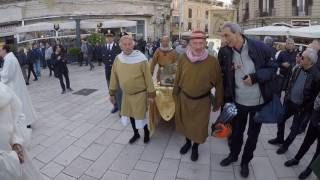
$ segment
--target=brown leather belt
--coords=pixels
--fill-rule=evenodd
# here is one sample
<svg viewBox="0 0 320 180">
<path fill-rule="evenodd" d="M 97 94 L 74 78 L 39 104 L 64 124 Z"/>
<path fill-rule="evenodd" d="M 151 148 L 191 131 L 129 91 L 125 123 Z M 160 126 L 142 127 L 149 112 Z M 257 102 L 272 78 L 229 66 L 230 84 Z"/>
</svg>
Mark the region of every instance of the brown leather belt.
<svg viewBox="0 0 320 180">
<path fill-rule="evenodd" d="M 132 94 L 130 95 L 134 95 L 142 93 L 142 92 L 146 92 L 146 89 L 139 91 Z"/>
<path fill-rule="evenodd" d="M 190 99 L 197 100 L 202 99 L 209 96 L 211 93 L 209 90 L 207 93 L 206 93 L 202 95 L 195 97 L 193 97 L 189 95 L 184 91 L 182 89 L 183 94 L 188 98 Z"/>
</svg>

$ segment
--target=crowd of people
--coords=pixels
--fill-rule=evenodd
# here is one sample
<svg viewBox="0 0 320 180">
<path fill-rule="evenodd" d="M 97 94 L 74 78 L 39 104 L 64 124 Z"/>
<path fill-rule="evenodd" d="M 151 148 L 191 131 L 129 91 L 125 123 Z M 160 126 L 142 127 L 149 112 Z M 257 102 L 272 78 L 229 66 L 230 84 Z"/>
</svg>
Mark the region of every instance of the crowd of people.
<svg viewBox="0 0 320 180">
<path fill-rule="evenodd" d="M 133 136 L 129 139 L 129 143 L 133 144 L 140 138 L 139 129 L 144 129 L 144 144 L 151 140 L 147 117 L 148 105 L 155 103 L 156 91 L 154 85 L 153 74 L 157 73 L 155 82 L 161 80 L 160 73 L 162 68 L 176 63 L 176 71 L 172 94 L 175 104 L 175 115 L 174 119 L 176 131 L 186 138 L 179 154 L 185 155 L 191 149 L 191 161 L 197 161 L 200 155 L 198 148 L 207 140 L 209 123 L 211 111 L 218 111 L 223 109 L 226 103 L 232 103 L 237 108 L 237 113 L 231 122 L 232 132 L 228 139 L 229 155 L 220 162 L 221 167 L 228 166 L 237 161 L 243 150 L 240 165 L 240 175 L 245 178 L 249 176 L 249 163 L 253 158 L 263 122 L 257 121 L 256 116 L 272 102 L 274 97 L 283 96 L 283 108 L 284 112 L 277 121 L 277 136 L 267 142 L 273 145 L 279 145 L 276 154 L 285 154 L 299 133 L 306 132 L 303 142 L 296 155 L 283 164 L 290 167 L 298 164 L 314 142 L 318 139 L 316 151 L 310 163 L 300 175 L 298 179 L 305 179 L 311 174 L 313 169 L 318 176 L 320 144 L 320 39 L 316 39 L 306 48 L 297 50 L 293 39 L 287 38 L 285 49 L 278 52 L 271 37 L 266 37 L 264 42 L 248 38 L 243 34 L 239 24 L 225 23 L 221 28 L 222 44 L 218 51 L 214 47 L 214 43 L 206 43 L 207 35 L 202 31 L 193 31 L 188 38 L 171 43 L 169 36 L 163 36 L 158 42 L 147 43 L 141 39 L 136 42 L 133 37 L 125 33 L 121 33 L 119 42 L 114 41 L 115 33 L 111 31 L 105 33 L 106 43 L 102 45 L 88 43 L 86 38 L 82 39 L 81 52 L 86 65 L 90 65 L 90 70 L 94 70 L 93 59 L 97 60 L 99 65 L 104 64 L 106 81 L 109 89 L 110 101 L 114 106 L 111 113 L 119 112 L 120 120 L 123 125 L 131 124 L 133 131 Z M 36 117 L 26 86 L 32 73 L 36 82 L 41 76 L 41 67 L 49 69 L 49 75 L 57 77 L 60 81 L 63 94 L 71 90 L 65 50 L 61 44 L 52 45 L 40 43 L 40 47 L 35 43 L 32 50 L 20 47 L 16 56 L 11 52 L 9 46 L 5 45 L 0 48 L 0 55 L 4 60 L 3 69 L 0 73 L 1 78 L 0 89 L 0 121 L 7 120 L 0 125 L 3 134 L 0 138 L 0 151 L 8 154 L 0 153 L 1 162 L 0 179 L 10 179 L 15 180 L 17 176 L 24 176 L 26 180 L 32 179 L 37 180 L 41 178 L 36 169 L 24 167 L 24 162 L 32 163 L 27 157 L 27 153 L 22 140 L 29 139 L 26 129 L 30 128 Z M 289 134 L 285 138 L 285 131 L 286 121 L 293 115 L 293 119 Z M 247 138 L 244 145 L 244 135 L 248 123 Z M 13 152 L 17 154 L 18 160 L 11 157 Z M 28 179 L 29 174 L 33 174 L 35 178 Z M 9 171 L 13 169 L 17 170 L 15 174 Z M 215 89 L 213 99 L 211 89 Z M 10 109 L 13 113 L 8 113 Z"/>
</svg>

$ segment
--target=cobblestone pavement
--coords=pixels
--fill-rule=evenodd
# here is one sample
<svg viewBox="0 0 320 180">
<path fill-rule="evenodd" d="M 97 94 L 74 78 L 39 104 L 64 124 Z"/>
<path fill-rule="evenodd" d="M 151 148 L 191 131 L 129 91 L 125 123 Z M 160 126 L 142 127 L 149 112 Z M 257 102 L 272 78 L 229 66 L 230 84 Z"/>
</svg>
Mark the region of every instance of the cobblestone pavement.
<svg viewBox="0 0 320 180">
<path fill-rule="evenodd" d="M 71 86 L 75 92 L 85 88 L 98 90 L 87 96 L 77 95 L 70 93 L 62 95 L 58 79 L 53 77 L 49 78 L 47 69 L 42 71 L 43 75 L 39 81 L 31 83 L 28 88 L 39 119 L 34 125 L 33 138 L 29 150 L 34 162 L 47 179 L 62 180 L 144 180 L 172 180 L 176 179 L 201 180 L 228 180 L 241 179 L 239 172 L 239 162 L 224 168 L 220 167 L 219 162 L 229 153 L 226 140 L 209 137 L 205 144 L 199 146 L 200 156 L 198 162 L 191 162 L 189 154 L 182 156 L 178 152 L 184 141 L 184 137 L 174 132 L 173 123 L 161 122 L 155 134 L 146 146 L 141 139 L 135 145 L 129 145 L 128 141 L 133 133 L 130 126 L 125 127 L 120 124 L 118 115 L 110 114 L 112 107 L 108 100 L 107 90 L 103 66 L 98 67 L 93 71 L 89 71 L 89 67 L 83 66 L 69 65 L 71 82 Z M 287 180 L 297 179 L 298 174 L 305 168 L 315 151 L 315 145 L 296 168 L 287 168 L 282 164 L 288 159 L 293 157 L 303 140 L 303 134 L 298 137 L 285 155 L 276 155 L 275 151 L 277 147 L 268 144 L 267 140 L 275 136 L 277 128 L 273 125 L 263 125 L 254 158 L 251 162 L 249 180 L 272 180 L 276 179 Z M 216 114 L 212 114 L 212 119 L 216 118 Z M 286 133 L 290 127 L 288 123 Z"/>
</svg>

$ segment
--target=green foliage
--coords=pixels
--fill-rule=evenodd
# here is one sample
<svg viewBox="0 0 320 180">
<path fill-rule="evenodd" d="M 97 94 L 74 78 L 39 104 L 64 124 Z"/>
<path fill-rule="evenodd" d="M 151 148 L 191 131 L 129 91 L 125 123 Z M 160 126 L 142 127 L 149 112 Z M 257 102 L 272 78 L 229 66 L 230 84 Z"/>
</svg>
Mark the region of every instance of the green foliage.
<svg viewBox="0 0 320 180">
<path fill-rule="evenodd" d="M 8 44 L 10 48 L 11 52 L 17 52 L 17 46 L 13 44 Z"/>
<path fill-rule="evenodd" d="M 93 33 L 89 36 L 88 36 L 87 40 L 90 44 L 95 45 L 96 43 L 103 44 L 105 43 L 105 36 L 104 38 L 103 34 L 99 33 Z"/>
<path fill-rule="evenodd" d="M 81 52 L 81 49 L 79 48 L 69 48 L 68 50 L 68 54 L 71 56 L 77 57 Z"/>
</svg>

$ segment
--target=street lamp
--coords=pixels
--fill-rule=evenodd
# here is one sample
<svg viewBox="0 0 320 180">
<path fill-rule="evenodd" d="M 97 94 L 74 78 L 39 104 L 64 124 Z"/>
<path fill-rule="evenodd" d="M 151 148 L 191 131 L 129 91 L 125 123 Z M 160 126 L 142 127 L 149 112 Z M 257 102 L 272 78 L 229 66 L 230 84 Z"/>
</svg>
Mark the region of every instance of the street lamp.
<svg viewBox="0 0 320 180">
<path fill-rule="evenodd" d="M 98 23 L 97 24 L 97 32 L 100 33 L 101 33 L 101 31 L 102 23 L 100 22 Z"/>
<path fill-rule="evenodd" d="M 56 39 L 58 37 L 58 33 L 59 29 L 60 29 L 59 24 L 54 24 L 54 28 L 56 36 Z"/>
</svg>

